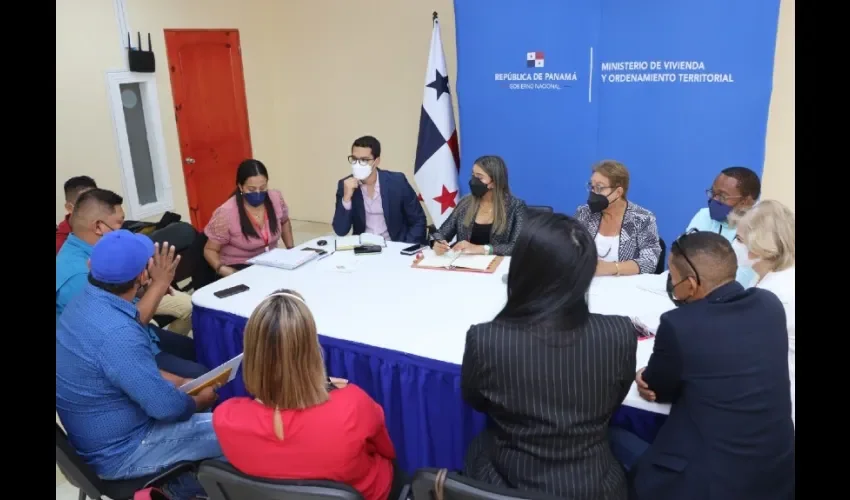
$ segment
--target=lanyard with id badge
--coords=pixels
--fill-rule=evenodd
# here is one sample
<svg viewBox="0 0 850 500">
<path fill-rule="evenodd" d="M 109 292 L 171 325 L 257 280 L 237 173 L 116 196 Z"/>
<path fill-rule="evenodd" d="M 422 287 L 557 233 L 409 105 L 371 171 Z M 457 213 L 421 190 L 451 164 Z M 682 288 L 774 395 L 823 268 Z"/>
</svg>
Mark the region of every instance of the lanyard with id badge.
<svg viewBox="0 0 850 500">
<path fill-rule="evenodd" d="M 256 224 L 252 218 L 252 223 L 257 231 L 258 235 L 263 239 L 264 245 L 264 251 L 269 252 L 270 232 L 268 227 L 266 214 L 264 211 L 263 215 L 262 224 L 260 225 Z"/>
</svg>

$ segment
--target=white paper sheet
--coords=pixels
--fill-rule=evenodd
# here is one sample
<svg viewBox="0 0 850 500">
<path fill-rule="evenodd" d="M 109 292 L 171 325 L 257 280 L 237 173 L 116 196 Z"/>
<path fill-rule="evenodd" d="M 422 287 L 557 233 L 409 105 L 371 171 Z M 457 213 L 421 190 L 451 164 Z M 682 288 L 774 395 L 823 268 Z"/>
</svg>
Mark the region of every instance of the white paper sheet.
<svg viewBox="0 0 850 500">
<path fill-rule="evenodd" d="M 191 395 L 196 394 L 206 387 L 215 384 L 222 385 L 233 380 L 242 361 L 243 355 L 241 352 L 240 354 L 216 368 L 178 388 L 182 391 Z"/>
</svg>

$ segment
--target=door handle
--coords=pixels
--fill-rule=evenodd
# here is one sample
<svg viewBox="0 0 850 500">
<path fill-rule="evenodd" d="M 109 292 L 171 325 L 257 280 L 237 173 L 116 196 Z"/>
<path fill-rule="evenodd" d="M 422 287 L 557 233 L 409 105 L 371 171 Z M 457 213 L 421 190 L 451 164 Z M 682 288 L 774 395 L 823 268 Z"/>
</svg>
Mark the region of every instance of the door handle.
<svg viewBox="0 0 850 500">
<path fill-rule="evenodd" d="M 185 161 L 185 163 L 190 165 L 195 163 L 195 159 L 191 157 L 186 157 L 184 161 Z"/>
</svg>

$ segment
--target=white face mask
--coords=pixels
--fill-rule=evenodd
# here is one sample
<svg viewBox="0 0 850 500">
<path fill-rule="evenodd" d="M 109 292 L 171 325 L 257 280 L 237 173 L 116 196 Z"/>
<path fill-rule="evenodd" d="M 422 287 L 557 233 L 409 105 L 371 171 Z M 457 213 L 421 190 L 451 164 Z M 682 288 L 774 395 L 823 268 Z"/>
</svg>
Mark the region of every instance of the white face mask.
<svg viewBox="0 0 850 500">
<path fill-rule="evenodd" d="M 356 164 L 352 166 L 352 173 L 354 178 L 361 181 L 365 180 L 372 172 L 372 165 L 362 165 Z"/>
<path fill-rule="evenodd" d="M 748 249 L 745 245 L 736 239 L 732 241 L 732 246 L 737 258 L 739 268 L 740 267 L 751 267 L 757 263 L 759 259 L 750 258 Z"/>
</svg>

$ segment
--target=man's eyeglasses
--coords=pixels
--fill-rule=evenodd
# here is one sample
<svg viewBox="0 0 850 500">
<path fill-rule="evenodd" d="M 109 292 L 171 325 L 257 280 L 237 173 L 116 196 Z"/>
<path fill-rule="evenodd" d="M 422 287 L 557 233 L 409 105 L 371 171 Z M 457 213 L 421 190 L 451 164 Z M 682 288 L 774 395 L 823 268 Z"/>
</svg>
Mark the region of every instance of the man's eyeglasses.
<svg viewBox="0 0 850 500">
<path fill-rule="evenodd" d="M 366 166 L 373 162 L 375 158 L 358 158 L 352 155 L 347 157 L 349 164 L 353 165 L 357 164 L 361 166 Z"/>
<path fill-rule="evenodd" d="M 744 197 L 742 195 L 736 196 L 728 196 L 723 193 L 718 193 L 710 188 L 706 190 L 707 199 L 714 199 L 722 203 L 731 200 L 740 198 Z"/>
<path fill-rule="evenodd" d="M 684 243 L 685 239 L 691 235 L 700 231 L 696 228 L 693 228 L 688 231 L 680 236 L 672 243 L 671 248 L 671 253 L 675 253 L 683 257 L 694 272 L 694 276 L 699 286 L 700 280 L 699 274 L 696 268 L 691 261 L 682 247 L 682 243 Z M 674 252 L 673 248 L 676 248 L 676 251 Z"/>
</svg>

